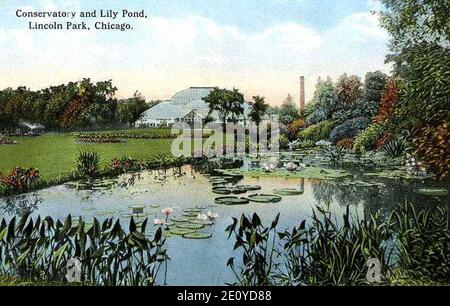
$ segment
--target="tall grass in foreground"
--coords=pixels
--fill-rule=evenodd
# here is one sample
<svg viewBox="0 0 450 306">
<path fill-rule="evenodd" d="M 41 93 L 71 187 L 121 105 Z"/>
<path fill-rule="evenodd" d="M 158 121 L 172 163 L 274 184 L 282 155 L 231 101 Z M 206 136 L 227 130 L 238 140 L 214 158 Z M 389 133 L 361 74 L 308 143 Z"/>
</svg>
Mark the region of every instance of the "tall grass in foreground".
<svg viewBox="0 0 450 306">
<path fill-rule="evenodd" d="M 127 286 L 146 285 L 155 285 L 158 274 L 168 259 L 164 245 L 165 241 L 162 237 L 162 232 L 159 228 L 152 239 L 145 235 L 147 223 L 147 219 L 138 227 L 132 217 L 127 231 L 122 228 L 119 220 L 107 219 L 101 225 L 95 217 L 91 226 L 80 219 L 76 221 L 69 215 L 63 223 L 48 217 L 44 219 L 38 217 L 34 220 L 28 214 L 17 220 L 14 216 L 8 223 L 3 219 L 0 225 L 0 272 L 4 281 L 13 282 L 24 280 L 35 283 L 52 283 L 63 284 L 67 283 L 68 266 L 71 260 L 78 259 L 81 264 L 79 274 L 81 283 L 87 285 L 105 285 L 110 286 L 123 285 Z"/>
<path fill-rule="evenodd" d="M 383 220 L 377 215 L 361 220 L 350 220 L 348 207 L 341 223 L 334 219 L 331 213 L 320 207 L 313 211 L 313 216 L 308 224 L 305 220 L 298 226 L 289 231 L 277 232 L 278 215 L 269 228 L 264 226 L 256 213 L 251 218 L 244 215 L 239 220 L 234 218 L 232 224 L 225 230 L 236 239 L 234 248 L 242 253 L 242 261 L 236 266 L 236 258 L 230 258 L 228 262 L 237 279 L 233 285 L 246 286 L 295 286 L 312 285 L 316 286 L 339 285 L 370 285 L 368 278 L 368 260 L 379 259 L 381 266 L 380 284 L 449 284 L 450 255 L 449 248 L 448 208 L 435 207 L 425 211 L 417 212 L 412 204 L 406 203 Z"/>
</svg>

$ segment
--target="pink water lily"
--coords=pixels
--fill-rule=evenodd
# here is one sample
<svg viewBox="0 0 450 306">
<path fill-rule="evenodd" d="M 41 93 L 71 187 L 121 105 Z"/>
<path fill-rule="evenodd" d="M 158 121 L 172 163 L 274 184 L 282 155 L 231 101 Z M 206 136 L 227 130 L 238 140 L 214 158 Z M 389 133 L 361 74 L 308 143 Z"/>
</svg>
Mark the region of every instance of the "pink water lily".
<svg viewBox="0 0 450 306">
<path fill-rule="evenodd" d="M 164 208 L 162 211 L 162 213 L 168 217 L 169 215 L 173 214 L 173 210 L 174 212 L 173 208 Z"/>
</svg>

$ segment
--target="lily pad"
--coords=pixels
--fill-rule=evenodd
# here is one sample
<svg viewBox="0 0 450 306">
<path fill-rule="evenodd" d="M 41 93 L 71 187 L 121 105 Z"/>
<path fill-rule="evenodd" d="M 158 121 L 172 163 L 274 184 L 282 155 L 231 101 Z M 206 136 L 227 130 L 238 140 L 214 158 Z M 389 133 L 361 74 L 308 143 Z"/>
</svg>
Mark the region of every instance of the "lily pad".
<svg viewBox="0 0 450 306">
<path fill-rule="evenodd" d="M 180 228 L 171 228 L 169 231 L 170 234 L 174 235 L 181 236 L 189 234 L 191 234 L 195 233 L 195 230 L 186 229 Z"/>
<path fill-rule="evenodd" d="M 183 238 L 188 239 L 208 239 L 212 237 L 212 235 L 211 234 L 203 233 L 191 233 L 183 235 Z"/>
<path fill-rule="evenodd" d="M 281 201 L 282 199 L 282 197 L 278 195 L 270 194 L 253 194 L 255 195 L 251 195 L 248 197 L 250 201 L 260 203 L 277 203 Z"/>
<path fill-rule="evenodd" d="M 449 194 L 448 190 L 444 189 L 423 188 L 422 188 L 417 190 L 416 193 L 423 195 L 430 196 L 446 196 Z"/>
<path fill-rule="evenodd" d="M 180 222 L 182 223 L 189 222 L 190 220 L 189 218 L 185 217 L 175 217 L 171 219 L 171 221 L 176 223 Z"/>
<path fill-rule="evenodd" d="M 215 203 L 217 204 L 224 205 L 244 205 L 249 203 L 249 199 L 244 198 L 240 198 L 233 196 L 229 196 L 225 197 L 220 197 L 215 199 Z"/>
<path fill-rule="evenodd" d="M 274 192 L 276 195 L 283 196 L 289 196 L 302 195 L 304 192 L 304 190 L 299 188 L 281 188 L 283 189 L 278 189 L 274 190 Z"/>
<path fill-rule="evenodd" d="M 196 230 L 202 229 L 204 226 L 205 225 L 201 224 L 185 223 L 177 225 L 177 228 L 183 229 Z"/>
</svg>

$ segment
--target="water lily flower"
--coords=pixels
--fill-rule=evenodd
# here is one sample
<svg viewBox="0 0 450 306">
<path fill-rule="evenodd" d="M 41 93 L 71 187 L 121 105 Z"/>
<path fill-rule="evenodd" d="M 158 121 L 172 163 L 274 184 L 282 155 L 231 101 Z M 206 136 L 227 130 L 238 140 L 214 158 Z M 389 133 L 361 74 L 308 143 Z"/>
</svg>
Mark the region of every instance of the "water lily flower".
<svg viewBox="0 0 450 306">
<path fill-rule="evenodd" d="M 197 217 L 197 219 L 202 220 L 208 220 L 208 215 L 204 214 L 199 214 Z"/>
<path fill-rule="evenodd" d="M 207 216 L 211 221 L 212 219 L 212 221 L 217 219 L 219 216 L 218 214 L 210 211 L 208 211 Z"/>
<path fill-rule="evenodd" d="M 166 222 L 165 220 L 161 219 L 155 219 L 154 222 L 154 224 L 160 226 L 160 225 L 164 225 Z"/>
<path fill-rule="evenodd" d="M 317 142 L 314 144 L 317 146 L 331 146 L 332 144 L 333 143 L 323 140 L 321 140 Z"/>
<path fill-rule="evenodd" d="M 291 172 L 296 170 L 297 169 L 297 165 L 293 164 L 295 163 L 290 162 L 286 164 L 285 165 L 286 170 L 291 171 Z"/>
<path fill-rule="evenodd" d="M 168 216 L 172 214 L 174 210 L 172 209 L 174 208 L 164 208 L 162 211 L 162 213 L 168 217 Z"/>
</svg>

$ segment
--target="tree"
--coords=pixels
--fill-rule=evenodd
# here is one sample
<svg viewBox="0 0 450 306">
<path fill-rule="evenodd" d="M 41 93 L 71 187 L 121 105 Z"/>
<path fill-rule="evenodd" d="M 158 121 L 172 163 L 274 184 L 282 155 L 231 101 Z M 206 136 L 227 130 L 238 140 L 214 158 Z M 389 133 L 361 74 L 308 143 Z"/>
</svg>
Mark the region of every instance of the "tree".
<svg viewBox="0 0 450 306">
<path fill-rule="evenodd" d="M 380 106 L 379 111 L 375 119 L 376 123 L 384 123 L 390 119 L 394 111 L 399 98 L 399 93 L 400 89 L 399 85 L 400 81 L 393 78 L 388 81 L 385 89 L 382 94 Z"/>
<path fill-rule="evenodd" d="M 263 118 L 263 117 L 266 113 L 269 106 L 265 101 L 264 97 L 257 96 L 253 96 L 253 102 L 250 103 L 251 107 L 251 112 L 250 110 L 249 116 L 250 120 L 256 124 L 257 131 L 257 144 L 259 144 L 259 134 L 260 124 Z"/>
<path fill-rule="evenodd" d="M 145 98 L 137 90 L 131 98 L 118 101 L 117 112 L 117 117 L 121 123 L 125 123 L 131 125 L 139 119 L 144 112 L 150 108 L 150 107 L 146 102 Z"/>
<path fill-rule="evenodd" d="M 450 8 L 450 1 L 434 0 L 409 0 L 405 1 L 393 0 L 380 0 L 386 9 L 379 12 L 382 26 L 387 29 L 391 37 L 389 45 L 390 53 L 387 57 L 387 62 L 393 62 L 396 75 L 407 79 L 410 72 L 410 64 L 413 57 L 420 52 L 424 46 L 434 46 L 447 49 L 450 45 L 450 28 L 448 23 Z"/>
<path fill-rule="evenodd" d="M 347 74 L 342 74 L 339 78 L 335 86 L 335 92 L 337 97 L 337 101 L 338 107 L 343 108 L 349 107 L 353 104 L 357 103 L 359 99 L 363 98 L 363 91 L 362 87 L 363 85 L 359 77 L 355 75 L 348 76 Z"/>
<path fill-rule="evenodd" d="M 288 96 L 283 102 L 280 107 L 279 113 L 280 117 L 280 122 L 286 126 L 290 124 L 295 120 L 300 118 L 299 111 L 299 110 L 293 100 L 292 96 L 289 94 Z"/>
<path fill-rule="evenodd" d="M 371 101 L 375 102 L 379 104 L 388 79 L 388 76 L 384 73 L 380 71 L 376 71 L 374 72 L 370 72 L 366 73 L 365 77 L 364 88 L 364 101 Z"/>
<path fill-rule="evenodd" d="M 337 97 L 335 93 L 335 88 L 332 79 L 328 76 L 324 82 L 320 77 L 317 81 L 315 93 L 312 101 L 307 105 L 306 112 L 307 117 L 306 122 L 311 125 L 316 124 L 322 121 L 327 120 L 331 118 L 332 114 L 337 108 Z"/>
<path fill-rule="evenodd" d="M 214 88 L 209 95 L 202 99 L 207 103 L 209 108 L 209 112 L 208 116 L 211 116 L 214 111 L 218 112 L 219 116 L 222 121 L 222 129 L 225 136 L 226 133 L 226 124 L 229 120 L 234 121 L 238 117 L 243 114 L 244 110 L 244 96 L 237 89 L 233 88 L 233 90 Z"/>
</svg>

